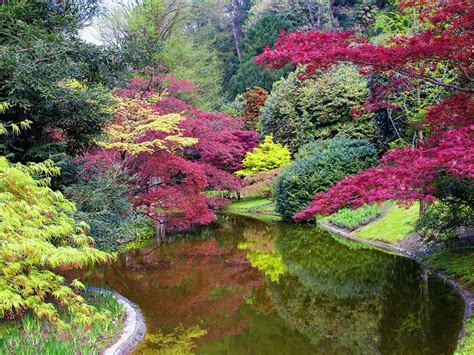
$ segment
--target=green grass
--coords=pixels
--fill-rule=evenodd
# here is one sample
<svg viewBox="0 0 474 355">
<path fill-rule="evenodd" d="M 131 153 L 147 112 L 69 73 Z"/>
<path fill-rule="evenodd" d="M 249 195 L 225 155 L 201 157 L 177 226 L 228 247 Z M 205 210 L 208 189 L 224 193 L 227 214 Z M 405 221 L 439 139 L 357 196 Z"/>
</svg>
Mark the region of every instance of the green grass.
<svg viewBox="0 0 474 355">
<path fill-rule="evenodd" d="M 376 204 L 371 205 L 366 205 L 359 208 L 355 210 L 348 208 L 344 208 L 340 210 L 336 213 L 328 217 L 328 221 L 340 227 L 350 229 L 352 230 L 358 227 L 366 224 L 380 215 L 381 213 L 379 206 Z"/>
<path fill-rule="evenodd" d="M 263 197 L 253 197 L 251 198 L 243 199 L 234 201 L 230 204 L 226 206 L 226 209 L 232 210 L 236 209 L 240 209 L 251 210 L 262 208 L 272 204 L 272 201 L 269 200 Z"/>
<path fill-rule="evenodd" d="M 464 337 L 460 342 L 458 346 L 458 349 L 455 351 L 455 355 L 470 355 L 474 354 L 474 318 L 472 315 L 471 317 L 468 321 L 465 326 L 465 332 L 466 332 Z"/>
<path fill-rule="evenodd" d="M 407 209 L 403 207 L 395 205 L 390 206 L 385 216 L 353 233 L 355 235 L 362 238 L 381 241 L 392 244 L 396 244 L 397 241 L 404 238 L 412 232 L 419 215 L 419 208 L 418 204 L 414 204 L 409 208 Z"/>
<path fill-rule="evenodd" d="M 460 247 L 449 249 L 445 249 L 426 256 L 422 259 L 436 269 L 441 270 L 452 277 L 461 281 L 468 287 L 470 291 L 474 292 L 474 246 L 469 247 Z"/>
<path fill-rule="evenodd" d="M 16 354 L 20 355 L 47 354 L 97 354 L 118 338 L 122 330 L 125 313 L 123 307 L 110 295 L 104 295 L 94 292 L 88 292 L 85 296 L 86 301 L 100 310 L 108 310 L 111 316 L 105 321 L 94 321 L 91 326 L 71 325 L 71 332 L 62 332 L 55 329 L 53 325 L 45 321 L 41 321 L 36 317 L 29 313 L 24 314 L 20 320 L 0 321 L 0 354 Z M 64 312 L 59 316 L 69 324 L 74 316 Z"/>
<path fill-rule="evenodd" d="M 280 221 L 281 217 L 276 213 L 274 202 L 268 199 L 261 197 L 253 197 L 235 201 L 225 206 L 225 211 L 240 215 L 251 217 L 257 219 L 268 222 Z"/>
</svg>

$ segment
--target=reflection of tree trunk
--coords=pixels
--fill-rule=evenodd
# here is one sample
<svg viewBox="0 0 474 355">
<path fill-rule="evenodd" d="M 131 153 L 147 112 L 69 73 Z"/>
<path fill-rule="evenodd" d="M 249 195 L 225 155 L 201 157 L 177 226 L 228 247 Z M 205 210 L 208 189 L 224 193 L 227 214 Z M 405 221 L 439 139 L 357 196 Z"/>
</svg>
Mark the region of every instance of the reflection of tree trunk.
<svg viewBox="0 0 474 355">
<path fill-rule="evenodd" d="M 430 321 L 430 317 L 427 304 L 428 304 L 429 300 L 429 278 L 428 271 L 424 270 L 422 275 L 423 285 L 422 290 L 424 298 L 425 298 L 426 304 L 423 308 L 424 312 L 423 312 L 425 319 L 425 320 L 428 324 Z"/>
<path fill-rule="evenodd" d="M 423 281 L 423 295 L 427 300 L 429 297 L 429 282 L 428 284 L 429 278 L 428 271 L 424 269 L 422 277 Z"/>
</svg>

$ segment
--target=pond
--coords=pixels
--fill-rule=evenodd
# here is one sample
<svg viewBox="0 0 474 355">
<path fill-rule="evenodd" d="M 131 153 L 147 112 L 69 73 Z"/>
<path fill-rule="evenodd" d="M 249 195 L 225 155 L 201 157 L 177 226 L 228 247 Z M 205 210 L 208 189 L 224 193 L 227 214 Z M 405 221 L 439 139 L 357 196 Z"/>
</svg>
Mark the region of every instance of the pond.
<svg viewBox="0 0 474 355">
<path fill-rule="evenodd" d="M 156 336 L 160 331 L 167 335 L 179 327 L 184 334 L 187 329 L 201 329 L 208 332 L 194 340 L 196 346 L 193 351 L 200 354 L 453 354 L 462 324 L 464 306 L 462 300 L 452 288 L 436 277 L 431 276 L 416 263 L 406 258 L 389 254 L 341 239 L 313 226 L 264 222 L 244 217 L 223 215 L 213 224 L 158 247 L 152 245 L 122 254 L 110 265 L 74 272 L 68 277 L 79 277 L 89 285 L 113 289 L 140 306 L 145 316 L 148 334 L 136 353 L 155 352 L 157 346 Z"/>
</svg>

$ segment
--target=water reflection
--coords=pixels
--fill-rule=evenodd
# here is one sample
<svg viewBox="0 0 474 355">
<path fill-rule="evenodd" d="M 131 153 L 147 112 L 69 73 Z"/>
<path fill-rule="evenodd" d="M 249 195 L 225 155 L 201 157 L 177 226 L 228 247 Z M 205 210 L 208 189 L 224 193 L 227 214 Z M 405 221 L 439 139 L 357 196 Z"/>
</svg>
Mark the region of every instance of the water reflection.
<svg viewBox="0 0 474 355">
<path fill-rule="evenodd" d="M 222 216 L 217 223 L 158 248 L 152 247 L 131 251 L 120 256 L 116 262 L 106 267 L 70 273 L 69 277 L 80 277 L 90 284 L 107 287 L 116 290 L 140 306 L 146 318 L 149 334 L 160 331 L 171 333 L 178 325 L 202 327 L 208 333 L 197 340 L 195 352 L 202 354 L 427 354 L 450 354 L 454 351 L 463 316 L 463 304 L 452 289 L 437 279 L 429 276 L 412 261 L 370 249 L 354 249 L 350 244 L 338 242 L 325 232 L 306 226 L 282 224 L 269 224 L 240 217 Z M 138 352 L 156 351 L 156 344 L 144 341 Z"/>
</svg>

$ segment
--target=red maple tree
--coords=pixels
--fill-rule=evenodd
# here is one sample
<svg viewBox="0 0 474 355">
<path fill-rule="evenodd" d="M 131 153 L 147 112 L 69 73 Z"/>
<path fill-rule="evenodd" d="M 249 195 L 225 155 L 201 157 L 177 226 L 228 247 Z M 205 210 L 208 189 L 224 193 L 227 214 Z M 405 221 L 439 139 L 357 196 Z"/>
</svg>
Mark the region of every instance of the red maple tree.
<svg viewBox="0 0 474 355">
<path fill-rule="evenodd" d="M 428 201 L 435 199 L 436 179 L 446 173 L 453 179 L 474 179 L 474 113 L 472 97 L 473 90 L 474 2 L 454 0 L 438 1 L 401 1 L 401 8 L 423 6 L 419 20 L 429 23 L 426 30 L 412 36 L 393 37 L 389 46 L 375 45 L 351 31 L 336 31 L 326 32 L 316 31 L 291 33 L 287 35 L 282 33 L 274 49 L 266 48 L 265 52 L 255 59 L 257 63 L 272 68 L 279 68 L 289 62 L 306 66 L 308 75 L 342 61 L 349 61 L 360 65 L 364 73 L 384 72 L 393 77 L 399 75 L 424 81 L 444 87 L 452 92 L 451 96 L 429 111 L 422 123 L 431 133 L 425 142 L 420 142 L 418 146 L 392 150 L 380 159 L 376 167 L 363 171 L 355 176 L 347 177 L 326 192 L 317 194 L 312 202 L 306 209 L 295 216 L 296 220 L 307 219 L 316 214 L 331 214 L 346 205 L 358 207 L 366 203 L 394 199 L 408 204 L 415 200 Z M 460 79 L 455 82 L 444 82 L 431 74 L 439 61 L 455 69 Z M 383 104 L 383 98 L 378 96 L 378 105 L 371 103 L 375 108 Z"/>
<path fill-rule="evenodd" d="M 243 130 L 240 120 L 223 113 L 204 112 L 191 105 L 177 96 L 184 94 L 188 95 L 194 92 L 194 85 L 166 75 L 147 80 L 135 78 L 124 88 L 114 90 L 115 95 L 122 98 L 126 102 L 132 102 L 134 106 L 125 106 L 134 120 L 131 128 L 124 125 L 123 116 L 127 116 L 127 111 L 118 114 L 113 126 L 119 141 L 85 154 L 88 166 L 120 164 L 133 178 L 130 200 L 135 207 L 151 218 L 156 227 L 156 232 L 159 242 L 164 238 L 165 228 L 172 230 L 186 229 L 197 224 L 206 224 L 216 219 L 212 208 L 225 202 L 222 198 L 205 197 L 204 192 L 208 190 L 227 190 L 236 191 L 240 189 L 240 180 L 232 173 L 242 167 L 241 162 L 247 152 L 257 146 L 259 136 L 256 132 Z M 148 124 L 150 112 L 158 115 L 179 114 L 183 117 L 174 131 L 144 130 L 144 125 Z M 122 133 L 139 129 L 138 134 L 126 135 L 127 142 L 123 142 Z M 180 144 L 179 140 L 189 138 L 194 139 L 194 144 Z M 157 139 L 165 143 L 165 147 L 151 143 Z M 138 152 L 133 152 L 134 144 L 143 144 Z"/>
</svg>

